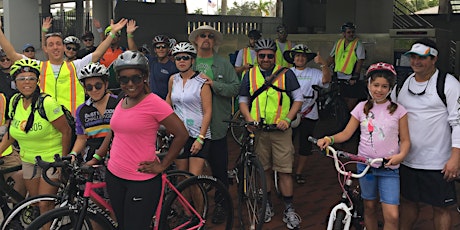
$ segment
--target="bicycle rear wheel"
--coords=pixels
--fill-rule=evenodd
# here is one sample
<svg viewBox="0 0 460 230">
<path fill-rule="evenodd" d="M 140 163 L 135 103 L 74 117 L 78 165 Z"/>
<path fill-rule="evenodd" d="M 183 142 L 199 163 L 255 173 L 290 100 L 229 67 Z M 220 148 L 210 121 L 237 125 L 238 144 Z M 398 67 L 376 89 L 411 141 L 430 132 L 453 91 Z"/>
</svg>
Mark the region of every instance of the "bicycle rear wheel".
<svg viewBox="0 0 460 230">
<path fill-rule="evenodd" d="M 241 146 L 243 142 L 243 139 L 245 131 L 246 128 L 244 127 L 231 125 L 230 128 L 233 139 Z M 240 111 L 236 111 L 232 118 L 232 121 L 240 122 L 244 121 L 244 118 Z"/>
<path fill-rule="evenodd" d="M 184 180 L 176 187 L 180 195 L 173 191 L 168 193 L 162 206 L 162 210 L 160 216 L 159 229 L 164 230 L 177 229 L 188 229 L 199 225 L 199 219 L 187 206 L 184 202 L 188 203 L 201 217 L 204 221 L 204 226 L 197 229 L 207 229 L 228 230 L 232 229 L 233 221 L 233 207 L 231 197 L 228 191 L 222 183 L 213 177 L 207 176 L 197 176 Z M 212 216 L 208 213 L 213 213 L 218 208 L 222 208 L 225 213 L 225 220 L 221 223 L 213 223 Z M 216 202 L 209 202 L 213 200 Z"/>
<path fill-rule="evenodd" d="M 245 160 L 240 167 L 238 190 L 238 204 L 239 220 L 241 225 L 241 229 L 248 229 L 261 230 L 264 223 L 267 200 L 267 187 L 265 175 L 262 165 L 256 156 L 251 156 Z"/>
</svg>

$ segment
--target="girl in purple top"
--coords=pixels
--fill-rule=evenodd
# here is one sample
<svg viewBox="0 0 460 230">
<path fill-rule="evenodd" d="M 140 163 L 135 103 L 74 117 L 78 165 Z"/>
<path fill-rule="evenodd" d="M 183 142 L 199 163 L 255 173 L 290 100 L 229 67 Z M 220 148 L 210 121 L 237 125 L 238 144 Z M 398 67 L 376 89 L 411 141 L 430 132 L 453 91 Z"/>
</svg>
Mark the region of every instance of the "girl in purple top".
<svg viewBox="0 0 460 230">
<path fill-rule="evenodd" d="M 365 224 L 367 229 L 378 229 L 377 208 L 378 202 L 377 197 L 380 197 L 384 219 L 385 229 L 399 229 L 399 195 L 400 191 L 399 186 L 399 165 L 408 153 L 410 146 L 410 141 L 408 127 L 407 111 L 402 106 L 391 101 L 389 97 L 392 88 L 395 84 L 396 78 L 396 73 L 393 66 L 389 64 L 380 62 L 370 66 L 366 74 L 368 78 L 368 88 L 371 99 L 360 103 L 355 107 L 351 113 L 351 117 L 345 129 L 341 132 L 332 136 L 322 138 L 317 143 L 319 147 L 323 149 L 332 143 L 341 143 L 349 139 L 359 126 L 361 133 L 358 151 L 358 155 L 369 158 L 384 158 L 389 159 L 384 168 L 371 168 L 366 176 L 359 179 L 361 190 L 361 195 L 364 201 L 364 216 Z M 358 164 L 358 171 L 361 172 L 366 166 Z"/>
<path fill-rule="evenodd" d="M 111 147 L 106 176 L 107 188 L 120 230 L 131 229 L 149 229 L 159 198 L 161 190 L 161 177 L 157 175 L 164 171 L 178 155 L 188 137 L 188 133 L 182 122 L 167 103 L 156 95 L 151 93 L 147 81 L 149 75 L 148 62 L 142 53 L 135 51 L 126 51 L 117 58 L 114 63 L 114 68 L 125 96 L 118 104 L 115 109 L 110 124 L 114 136 Z M 175 136 L 169 150 L 161 163 L 155 153 L 156 148 L 155 144 L 156 134 L 161 123 L 167 130 Z"/>
</svg>

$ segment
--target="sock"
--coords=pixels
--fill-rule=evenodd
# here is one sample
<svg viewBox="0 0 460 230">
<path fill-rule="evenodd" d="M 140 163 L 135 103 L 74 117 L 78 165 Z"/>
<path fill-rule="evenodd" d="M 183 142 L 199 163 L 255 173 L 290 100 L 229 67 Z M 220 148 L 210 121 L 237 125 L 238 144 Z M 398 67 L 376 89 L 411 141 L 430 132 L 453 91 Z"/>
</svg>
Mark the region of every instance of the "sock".
<svg viewBox="0 0 460 230">
<path fill-rule="evenodd" d="M 285 210 L 287 210 L 291 208 L 293 209 L 293 203 L 292 205 L 293 197 L 294 196 L 283 196 L 282 199 L 283 197 L 283 201 L 285 205 Z"/>
</svg>

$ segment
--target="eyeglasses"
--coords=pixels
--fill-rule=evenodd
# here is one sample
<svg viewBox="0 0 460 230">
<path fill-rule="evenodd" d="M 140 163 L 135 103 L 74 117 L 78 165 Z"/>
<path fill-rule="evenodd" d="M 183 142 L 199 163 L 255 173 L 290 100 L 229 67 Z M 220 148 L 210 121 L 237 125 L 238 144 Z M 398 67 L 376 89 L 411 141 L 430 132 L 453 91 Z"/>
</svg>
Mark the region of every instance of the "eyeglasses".
<svg viewBox="0 0 460 230">
<path fill-rule="evenodd" d="M 28 49 L 24 50 L 24 52 L 35 52 L 35 50 L 33 49 Z"/>
<path fill-rule="evenodd" d="M 182 60 L 186 61 L 191 59 L 191 56 L 187 55 L 183 55 L 185 56 L 176 56 L 174 57 L 176 61 L 178 61 Z"/>
<path fill-rule="evenodd" d="M 72 50 L 73 51 L 77 51 L 77 49 L 78 48 L 74 47 L 67 46 L 66 49 L 70 51 Z"/>
<path fill-rule="evenodd" d="M 258 58 L 261 59 L 265 59 L 266 56 L 268 59 L 274 59 L 275 55 L 273 54 L 258 54 Z"/>
<path fill-rule="evenodd" d="M 165 49 L 169 47 L 166 45 L 156 45 L 155 48 L 158 49 Z"/>
<path fill-rule="evenodd" d="M 130 80 L 133 84 L 138 84 L 142 82 L 143 78 L 141 75 L 134 75 L 129 77 L 127 76 L 119 76 L 119 80 L 120 84 L 128 84 Z"/>
<path fill-rule="evenodd" d="M 93 39 L 85 39 L 82 41 L 88 42 L 89 41 L 93 41 Z"/>
<path fill-rule="evenodd" d="M 15 81 L 37 81 L 38 79 L 37 77 L 33 76 L 25 76 L 21 77 L 17 77 L 16 76 Z"/>
<path fill-rule="evenodd" d="M 49 33 L 45 35 L 45 38 L 53 37 L 54 36 L 61 37 L 62 39 L 62 34 L 60 32 L 57 32 L 53 33 Z"/>
<path fill-rule="evenodd" d="M 198 35 L 202 38 L 206 38 L 206 37 L 210 39 L 214 39 L 215 37 L 216 36 L 212 33 L 206 34 L 203 33 L 203 34 Z"/>
<path fill-rule="evenodd" d="M 0 58 L 0 62 L 4 62 L 9 61 L 11 60 L 7 58 L 2 58 L 1 60 Z"/>
<path fill-rule="evenodd" d="M 427 83 L 424 90 L 421 92 L 417 93 L 413 92 L 410 88 L 410 84 L 411 80 L 409 80 L 408 87 L 408 89 L 409 93 L 415 96 L 420 96 L 425 94 L 428 86 L 431 79 L 431 77 L 427 82 Z"/>
<path fill-rule="evenodd" d="M 103 88 L 103 83 L 99 82 L 98 81 L 95 85 L 87 84 L 85 84 L 85 87 L 86 91 L 92 91 L 94 87 L 97 90 L 99 90 Z"/>
</svg>

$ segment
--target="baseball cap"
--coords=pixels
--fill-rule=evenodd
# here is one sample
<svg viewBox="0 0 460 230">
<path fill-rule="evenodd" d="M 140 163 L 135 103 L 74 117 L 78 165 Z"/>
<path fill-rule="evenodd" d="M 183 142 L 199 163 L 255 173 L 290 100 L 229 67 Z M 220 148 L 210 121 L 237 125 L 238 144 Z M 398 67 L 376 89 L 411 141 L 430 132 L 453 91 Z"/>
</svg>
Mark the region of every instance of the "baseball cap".
<svg viewBox="0 0 460 230">
<path fill-rule="evenodd" d="M 420 43 L 416 43 L 412 46 L 411 50 L 407 51 L 404 55 L 417 54 L 415 55 L 422 56 L 436 56 L 438 55 L 438 51 L 435 49 L 426 45 Z"/>
<path fill-rule="evenodd" d="M 28 43 L 24 45 L 22 50 L 24 51 L 25 50 L 28 48 L 33 48 L 35 50 L 34 46 L 31 44 Z"/>
</svg>

